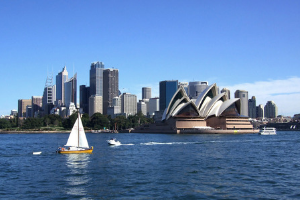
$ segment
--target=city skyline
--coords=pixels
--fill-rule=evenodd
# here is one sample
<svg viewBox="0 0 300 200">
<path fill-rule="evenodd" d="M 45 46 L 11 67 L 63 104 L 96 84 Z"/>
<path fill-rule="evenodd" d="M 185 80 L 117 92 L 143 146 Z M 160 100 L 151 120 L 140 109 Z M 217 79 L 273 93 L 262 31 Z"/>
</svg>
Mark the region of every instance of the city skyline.
<svg viewBox="0 0 300 200">
<path fill-rule="evenodd" d="M 0 66 L 2 70 L 0 80 L 2 95 L 0 103 L 0 115 L 8 115 L 12 109 L 18 109 L 18 99 L 29 99 L 33 96 L 42 96 L 47 73 L 52 71 L 55 76 L 66 64 L 70 78 L 77 72 L 78 85 L 89 85 L 89 69 L 92 62 L 99 61 L 104 63 L 106 68 L 119 68 L 119 84 L 121 92 L 128 92 L 136 95 L 141 100 L 142 87 L 152 87 L 152 97 L 159 96 L 159 82 L 166 80 L 177 80 L 181 82 L 206 81 L 210 84 L 217 83 L 220 89 L 227 87 L 233 95 L 235 90 L 248 90 L 249 97 L 256 96 L 257 105 L 261 104 L 265 105 L 267 101 L 274 101 L 278 107 L 278 114 L 292 116 L 300 112 L 300 107 L 297 103 L 300 99 L 300 78 L 297 72 L 300 61 L 300 29 L 298 21 L 299 17 L 300 1 L 228 1 L 224 2 L 214 1 L 173 1 L 172 3 L 161 1 L 142 2 L 133 0 L 128 2 L 118 1 L 112 2 L 84 1 L 62 2 L 58 1 L 48 2 L 38 2 L 29 0 L 25 2 L 1 2 L 0 10 L 1 24 L 3 28 L 0 39 L 1 44 L 0 51 L 1 55 Z"/>
</svg>

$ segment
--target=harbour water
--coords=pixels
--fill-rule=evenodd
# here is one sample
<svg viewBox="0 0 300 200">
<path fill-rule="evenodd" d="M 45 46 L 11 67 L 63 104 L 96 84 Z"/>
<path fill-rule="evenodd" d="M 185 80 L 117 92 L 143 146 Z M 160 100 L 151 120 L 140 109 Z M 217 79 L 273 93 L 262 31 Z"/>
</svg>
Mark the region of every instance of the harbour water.
<svg viewBox="0 0 300 200">
<path fill-rule="evenodd" d="M 53 134 L 0 134 L 0 193 L 1 199 L 124 199 L 300 199 L 300 132 L 283 132 L 279 131 L 273 136 L 261 136 L 256 134 L 242 135 L 190 135 L 156 134 L 132 134 L 128 133 L 116 134 L 100 133 L 102 134 L 87 133 L 89 144 L 95 148 L 93 154 L 55 154 L 56 148 L 65 144 L 68 137 L 67 133 Z M 113 147 L 107 145 L 106 140 L 114 137 L 121 141 L 122 145 Z M 41 155 L 32 155 L 36 151 L 42 151 Z"/>
</svg>

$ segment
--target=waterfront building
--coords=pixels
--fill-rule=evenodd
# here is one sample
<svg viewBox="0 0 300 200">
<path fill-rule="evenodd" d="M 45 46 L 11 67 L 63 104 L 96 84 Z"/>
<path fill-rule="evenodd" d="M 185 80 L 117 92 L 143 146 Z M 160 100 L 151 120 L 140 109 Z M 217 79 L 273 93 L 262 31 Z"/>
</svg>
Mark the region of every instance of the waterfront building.
<svg viewBox="0 0 300 200">
<path fill-rule="evenodd" d="M 165 109 L 168 105 L 176 91 L 177 91 L 178 87 L 178 80 L 167 80 L 165 81 L 161 81 L 159 84 L 159 95 L 160 105 L 159 107 L 160 111 L 166 110 Z"/>
<path fill-rule="evenodd" d="M 196 81 L 192 82 L 189 82 L 189 84 L 188 95 L 190 99 L 197 99 L 197 98 L 208 86 L 208 82 L 206 81 Z"/>
<path fill-rule="evenodd" d="M 104 63 L 100 62 L 93 62 L 92 64 L 91 62 L 90 73 L 90 95 L 101 96 L 103 97 L 103 77 Z"/>
<path fill-rule="evenodd" d="M 124 113 L 126 117 L 135 115 L 137 112 L 137 96 L 133 94 L 127 93 L 123 93 L 121 96 L 121 112 L 123 115 Z"/>
<path fill-rule="evenodd" d="M 71 79 L 67 80 L 64 84 L 64 102 L 66 107 L 69 107 L 72 101 L 76 106 L 77 100 L 77 72 Z"/>
<path fill-rule="evenodd" d="M 201 93 L 195 101 L 191 100 L 186 93 L 184 89 L 180 87 L 173 96 L 170 102 L 163 113 L 160 123 L 156 122 L 155 124 L 148 125 L 135 128 L 132 132 L 143 132 L 176 133 L 209 133 L 213 134 L 218 133 L 258 133 L 258 130 L 254 130 L 253 126 L 250 122 L 248 117 L 245 117 L 240 114 L 241 110 L 241 100 L 238 98 L 228 99 L 225 93 L 218 94 L 218 89 L 216 84 L 212 84 Z"/>
<path fill-rule="evenodd" d="M 149 87 L 143 87 L 142 90 L 142 99 L 150 99 L 151 97 L 151 88 Z"/>
<path fill-rule="evenodd" d="M 68 73 L 65 65 L 63 69 L 61 73 L 60 71 L 59 73 L 56 77 L 56 105 L 59 106 L 59 107 L 64 105 L 64 101 L 65 97 L 64 98 L 65 93 L 64 88 L 65 85 L 64 84 L 68 79 Z"/>
<path fill-rule="evenodd" d="M 85 113 L 89 113 L 89 103 L 90 91 L 90 87 L 86 87 L 85 85 L 80 85 L 80 108 L 82 108 L 84 114 Z"/>
<path fill-rule="evenodd" d="M 100 113 L 102 114 L 103 112 L 103 108 L 102 110 L 103 106 L 102 103 L 103 101 L 102 96 L 91 95 L 89 98 L 89 114 L 90 118 L 94 113 Z"/>
<path fill-rule="evenodd" d="M 261 104 L 259 104 L 256 108 L 256 112 L 257 116 L 255 117 L 263 119 L 264 117 L 264 106 Z"/>
<path fill-rule="evenodd" d="M 265 117 L 268 118 L 276 118 L 278 114 L 278 110 L 277 106 L 274 101 L 268 101 L 265 106 L 264 109 Z"/>
<path fill-rule="evenodd" d="M 118 69 L 105 69 L 103 72 L 103 114 L 107 114 L 107 110 L 109 106 L 110 108 L 112 105 L 113 98 L 118 96 L 119 94 L 119 73 Z"/>
<path fill-rule="evenodd" d="M 252 96 L 252 98 L 248 100 L 248 116 L 251 118 L 255 119 L 257 117 L 256 108 L 256 100 L 255 96 Z"/>
<path fill-rule="evenodd" d="M 242 90 L 236 90 L 235 94 L 235 98 L 239 98 L 241 101 L 241 111 L 240 113 L 241 115 L 246 117 L 247 115 L 248 117 L 248 91 Z"/>
<path fill-rule="evenodd" d="M 147 115 L 147 106 L 145 102 L 141 100 L 137 103 L 137 112 L 141 112 L 144 114 L 142 115 Z"/>
<path fill-rule="evenodd" d="M 26 117 L 26 108 L 27 106 L 31 106 L 32 102 L 31 103 L 31 99 L 19 99 L 18 102 L 18 117 Z"/>
<path fill-rule="evenodd" d="M 149 99 L 148 114 L 150 116 L 154 116 L 156 111 L 159 111 L 159 98 L 157 97 L 153 98 L 151 98 Z"/>
<path fill-rule="evenodd" d="M 225 93 L 227 97 L 227 99 L 230 99 L 230 90 L 227 88 L 223 88 L 221 91 L 221 93 Z"/>
<path fill-rule="evenodd" d="M 32 106 L 31 115 L 33 117 L 37 117 L 40 112 L 42 109 L 42 96 L 32 96 L 32 104 L 31 108 Z"/>
</svg>

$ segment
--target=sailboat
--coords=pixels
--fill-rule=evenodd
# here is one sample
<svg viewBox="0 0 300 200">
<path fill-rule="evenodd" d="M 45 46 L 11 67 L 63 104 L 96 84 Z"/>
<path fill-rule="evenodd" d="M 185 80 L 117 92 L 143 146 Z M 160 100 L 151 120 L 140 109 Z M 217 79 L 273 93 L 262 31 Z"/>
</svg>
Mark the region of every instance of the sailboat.
<svg viewBox="0 0 300 200">
<path fill-rule="evenodd" d="M 65 147 L 59 147 L 57 151 L 59 153 L 65 154 L 76 153 L 92 153 L 93 149 L 93 146 L 89 147 L 85 132 L 82 123 L 81 118 L 79 112 L 78 113 L 78 117 L 75 123 L 70 134 L 66 145 L 63 146 Z"/>
</svg>

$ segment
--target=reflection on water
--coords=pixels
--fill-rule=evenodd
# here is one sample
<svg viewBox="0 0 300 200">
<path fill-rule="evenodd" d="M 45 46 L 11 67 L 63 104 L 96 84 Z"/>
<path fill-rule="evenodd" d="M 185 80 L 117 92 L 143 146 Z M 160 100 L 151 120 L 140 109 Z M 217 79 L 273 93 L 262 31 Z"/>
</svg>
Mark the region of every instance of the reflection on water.
<svg viewBox="0 0 300 200">
<path fill-rule="evenodd" d="M 86 187 L 90 180 L 90 178 L 88 174 L 88 166 L 90 162 L 90 154 L 66 154 L 66 165 L 69 170 L 68 174 L 66 177 L 66 182 L 69 186 L 66 192 L 69 195 L 85 195 L 87 194 Z"/>
</svg>

